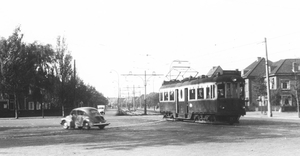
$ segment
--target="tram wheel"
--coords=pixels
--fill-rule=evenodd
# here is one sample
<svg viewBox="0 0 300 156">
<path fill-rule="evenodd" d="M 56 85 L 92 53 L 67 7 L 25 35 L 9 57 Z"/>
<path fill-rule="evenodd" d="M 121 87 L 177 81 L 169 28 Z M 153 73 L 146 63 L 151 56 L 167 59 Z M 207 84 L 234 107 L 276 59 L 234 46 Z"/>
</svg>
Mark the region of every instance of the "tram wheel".
<svg viewBox="0 0 300 156">
<path fill-rule="evenodd" d="M 194 118 L 194 122 L 199 122 L 200 120 L 200 118 L 197 114 Z"/>
<path fill-rule="evenodd" d="M 234 118 L 236 117 L 230 117 L 228 118 L 228 122 L 231 126 L 232 125 L 234 124 L 236 119 Z"/>
<path fill-rule="evenodd" d="M 208 120 L 212 122 L 215 122 L 216 121 L 216 117 L 214 115 L 210 115 L 212 116 L 209 116 Z"/>
</svg>

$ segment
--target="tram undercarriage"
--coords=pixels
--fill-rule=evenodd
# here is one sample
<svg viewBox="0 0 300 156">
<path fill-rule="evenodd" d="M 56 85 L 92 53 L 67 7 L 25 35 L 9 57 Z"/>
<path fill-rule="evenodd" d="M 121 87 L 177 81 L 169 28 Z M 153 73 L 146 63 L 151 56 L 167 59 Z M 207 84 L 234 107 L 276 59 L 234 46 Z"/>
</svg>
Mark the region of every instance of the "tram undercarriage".
<svg viewBox="0 0 300 156">
<path fill-rule="evenodd" d="M 239 123 L 240 115 L 225 115 L 207 114 L 194 114 L 196 113 L 188 114 L 183 114 L 175 113 L 167 112 L 169 113 L 164 113 L 163 119 L 174 121 L 189 121 L 197 123 L 228 123 L 231 125 L 236 124 L 234 123 Z"/>
</svg>

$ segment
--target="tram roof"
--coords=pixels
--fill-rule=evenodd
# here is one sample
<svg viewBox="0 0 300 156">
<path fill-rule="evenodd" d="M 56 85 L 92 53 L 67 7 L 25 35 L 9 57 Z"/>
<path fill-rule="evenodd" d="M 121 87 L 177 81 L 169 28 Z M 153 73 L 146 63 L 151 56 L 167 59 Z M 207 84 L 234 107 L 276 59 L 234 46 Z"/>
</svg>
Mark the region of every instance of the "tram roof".
<svg viewBox="0 0 300 156">
<path fill-rule="evenodd" d="M 161 88 L 171 88 L 197 84 L 210 82 L 214 82 L 218 83 L 223 82 L 244 82 L 244 80 L 241 76 L 239 71 L 223 71 L 223 73 L 222 75 L 218 74 L 216 76 L 212 77 L 208 77 L 203 75 L 198 77 L 192 77 L 186 78 L 182 80 L 178 80 L 164 81 Z"/>
</svg>

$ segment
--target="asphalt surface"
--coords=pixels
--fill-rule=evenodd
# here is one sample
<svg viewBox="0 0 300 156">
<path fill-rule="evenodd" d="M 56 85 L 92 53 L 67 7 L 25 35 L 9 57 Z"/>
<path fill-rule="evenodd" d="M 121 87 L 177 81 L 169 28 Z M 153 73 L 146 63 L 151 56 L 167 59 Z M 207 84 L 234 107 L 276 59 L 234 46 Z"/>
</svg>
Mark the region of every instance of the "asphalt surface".
<svg viewBox="0 0 300 156">
<path fill-rule="evenodd" d="M 26 155 L 24 156 L 45 155 L 110 155 L 108 156 L 121 155 L 127 156 L 136 155 L 147 155 L 151 156 L 164 155 L 187 155 L 192 156 L 197 155 L 214 155 L 218 156 L 247 155 L 296 155 L 300 152 L 298 149 L 298 142 L 300 142 L 300 120 L 297 113 L 277 112 L 273 112 L 273 118 L 259 112 L 247 112 L 246 116 L 242 117 L 240 124 L 231 126 L 226 124 L 199 124 L 188 122 L 175 122 L 162 120 L 162 115 L 158 115 L 154 110 L 150 115 L 142 115 L 144 111 L 136 112 L 131 116 L 115 116 L 115 110 L 109 110 L 105 116 L 106 120 L 112 123 L 103 130 L 95 128 L 91 130 L 63 130 L 59 124 L 60 117 L 34 117 L 16 119 L 12 118 L 0 119 L 0 155 L 9 156 Z"/>
</svg>

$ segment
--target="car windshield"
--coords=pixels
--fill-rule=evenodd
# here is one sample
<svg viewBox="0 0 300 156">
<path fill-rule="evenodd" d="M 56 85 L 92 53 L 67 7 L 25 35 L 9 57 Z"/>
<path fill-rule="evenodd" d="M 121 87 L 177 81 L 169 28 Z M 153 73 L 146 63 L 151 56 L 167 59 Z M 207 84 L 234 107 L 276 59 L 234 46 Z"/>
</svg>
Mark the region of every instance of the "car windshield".
<svg viewBox="0 0 300 156">
<path fill-rule="evenodd" d="M 95 109 L 91 109 L 90 112 L 92 116 L 99 116 L 101 114 Z"/>
</svg>

